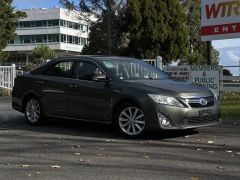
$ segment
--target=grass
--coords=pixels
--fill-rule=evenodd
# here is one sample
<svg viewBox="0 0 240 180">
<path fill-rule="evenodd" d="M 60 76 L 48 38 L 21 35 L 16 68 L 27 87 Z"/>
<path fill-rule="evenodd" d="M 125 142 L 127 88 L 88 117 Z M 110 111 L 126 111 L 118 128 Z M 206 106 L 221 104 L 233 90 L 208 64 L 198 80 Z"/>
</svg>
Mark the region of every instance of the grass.
<svg viewBox="0 0 240 180">
<path fill-rule="evenodd" d="M 221 115 L 222 119 L 227 120 L 240 120 L 240 93 L 225 93 L 222 100 L 221 113 Z"/>
</svg>

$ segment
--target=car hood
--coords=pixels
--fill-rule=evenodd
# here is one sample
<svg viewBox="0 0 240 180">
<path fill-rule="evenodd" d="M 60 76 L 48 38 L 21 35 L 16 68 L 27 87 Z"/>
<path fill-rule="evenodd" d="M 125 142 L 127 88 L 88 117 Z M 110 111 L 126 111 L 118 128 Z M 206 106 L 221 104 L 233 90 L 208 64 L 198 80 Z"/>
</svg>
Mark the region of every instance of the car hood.
<svg viewBox="0 0 240 180">
<path fill-rule="evenodd" d="M 193 83 L 185 81 L 179 80 L 167 79 L 163 79 L 161 80 L 128 80 L 129 83 L 133 84 L 139 88 L 143 88 L 154 93 L 157 92 L 167 93 L 186 94 L 203 94 L 212 95 L 211 91 L 208 89 L 204 87 L 198 85 L 194 85 Z"/>
</svg>

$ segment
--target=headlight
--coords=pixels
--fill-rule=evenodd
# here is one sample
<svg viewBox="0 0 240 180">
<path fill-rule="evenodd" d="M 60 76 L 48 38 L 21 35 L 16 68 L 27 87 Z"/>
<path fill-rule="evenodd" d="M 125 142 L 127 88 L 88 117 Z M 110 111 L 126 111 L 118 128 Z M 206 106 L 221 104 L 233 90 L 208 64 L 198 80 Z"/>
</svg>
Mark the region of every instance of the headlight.
<svg viewBox="0 0 240 180">
<path fill-rule="evenodd" d="M 154 100 L 156 103 L 168 105 L 180 107 L 184 107 L 183 104 L 180 103 L 176 98 L 168 96 L 157 95 L 153 94 L 148 94 L 150 98 Z"/>
</svg>

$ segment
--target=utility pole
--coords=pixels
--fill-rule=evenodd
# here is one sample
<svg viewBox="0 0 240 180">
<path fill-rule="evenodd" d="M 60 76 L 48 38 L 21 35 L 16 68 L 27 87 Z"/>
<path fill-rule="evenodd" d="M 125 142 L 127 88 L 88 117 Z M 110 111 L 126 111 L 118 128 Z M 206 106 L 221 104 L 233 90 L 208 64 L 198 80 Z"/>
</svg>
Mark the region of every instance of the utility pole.
<svg viewBox="0 0 240 180">
<path fill-rule="evenodd" d="M 207 41 L 207 65 L 211 65 L 212 61 L 212 58 L 211 53 L 212 55 L 212 50 L 211 49 L 212 45 L 211 41 Z"/>
</svg>

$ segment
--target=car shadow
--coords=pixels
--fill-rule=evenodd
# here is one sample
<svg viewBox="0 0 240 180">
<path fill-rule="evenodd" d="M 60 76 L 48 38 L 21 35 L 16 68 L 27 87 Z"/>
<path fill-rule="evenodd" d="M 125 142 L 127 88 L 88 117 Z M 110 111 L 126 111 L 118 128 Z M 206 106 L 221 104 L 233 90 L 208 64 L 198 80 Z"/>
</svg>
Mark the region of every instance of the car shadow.
<svg viewBox="0 0 240 180">
<path fill-rule="evenodd" d="M 40 133 L 47 133 L 63 135 L 90 137 L 109 139 L 127 139 L 120 134 L 119 134 L 113 126 L 99 123 L 87 122 L 80 121 L 68 119 L 53 118 L 49 118 L 43 125 L 37 126 L 32 126 L 27 123 L 24 116 L 18 113 L 16 115 L 6 118 L 6 120 L 0 120 L 0 130 L 17 130 L 30 131 Z M 159 140 L 168 139 L 187 136 L 188 135 L 198 134 L 198 130 L 193 130 L 189 131 L 189 130 L 164 131 L 158 130 L 160 131 L 153 131 L 145 133 L 146 134 L 136 139 L 143 140 Z"/>
</svg>

